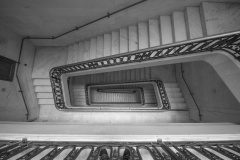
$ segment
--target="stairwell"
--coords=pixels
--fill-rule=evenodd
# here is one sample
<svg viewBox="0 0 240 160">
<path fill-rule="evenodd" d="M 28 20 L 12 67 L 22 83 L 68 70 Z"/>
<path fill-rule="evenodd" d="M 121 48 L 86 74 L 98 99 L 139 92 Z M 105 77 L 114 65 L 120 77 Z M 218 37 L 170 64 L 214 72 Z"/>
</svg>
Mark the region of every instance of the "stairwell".
<svg viewBox="0 0 240 160">
<path fill-rule="evenodd" d="M 203 37 L 206 33 L 205 29 L 201 26 L 205 26 L 202 21 L 203 13 L 201 13 L 200 7 L 188 7 L 183 11 L 175 11 L 170 15 L 162 15 L 157 18 L 152 18 L 147 21 L 132 25 L 95 37 L 84 41 L 78 42 L 68 46 L 67 57 L 67 64 L 70 64 L 107 56 L 123 53 L 139 50 L 151 47 L 159 46 L 173 43 Z M 152 71 L 153 67 L 148 67 L 144 68 L 130 69 L 129 70 L 113 72 L 101 73 L 87 76 L 87 81 L 93 83 L 113 83 L 125 81 L 148 80 L 153 78 L 156 79 L 156 73 Z M 40 107 L 43 113 L 50 108 L 55 108 L 52 95 L 52 91 L 49 78 L 34 78 L 34 85 Z M 186 110 L 187 106 L 184 100 L 183 96 L 177 83 L 176 82 L 164 82 L 172 110 Z M 77 97 L 81 99 L 76 101 L 76 105 L 85 105 L 86 103 L 84 99 L 85 95 L 84 86 L 82 85 L 72 89 L 73 93 L 70 93 L 71 100 Z"/>
</svg>

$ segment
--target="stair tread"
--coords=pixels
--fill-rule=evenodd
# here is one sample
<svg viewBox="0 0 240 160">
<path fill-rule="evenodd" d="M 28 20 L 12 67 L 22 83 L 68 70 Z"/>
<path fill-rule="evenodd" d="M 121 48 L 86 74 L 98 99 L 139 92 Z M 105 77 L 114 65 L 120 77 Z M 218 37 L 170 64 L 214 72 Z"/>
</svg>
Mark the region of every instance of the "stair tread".
<svg viewBox="0 0 240 160">
<path fill-rule="evenodd" d="M 35 92 L 52 92 L 52 90 L 51 86 L 35 86 Z"/>
<path fill-rule="evenodd" d="M 37 93 L 37 98 L 53 98 L 53 93 Z"/>
<path fill-rule="evenodd" d="M 33 85 L 36 86 L 50 86 L 51 85 L 50 80 L 51 79 L 34 79 L 33 81 Z"/>
<path fill-rule="evenodd" d="M 45 99 L 42 98 L 40 99 L 38 99 L 38 104 L 54 104 L 54 99 L 49 99 L 43 98 Z"/>
</svg>

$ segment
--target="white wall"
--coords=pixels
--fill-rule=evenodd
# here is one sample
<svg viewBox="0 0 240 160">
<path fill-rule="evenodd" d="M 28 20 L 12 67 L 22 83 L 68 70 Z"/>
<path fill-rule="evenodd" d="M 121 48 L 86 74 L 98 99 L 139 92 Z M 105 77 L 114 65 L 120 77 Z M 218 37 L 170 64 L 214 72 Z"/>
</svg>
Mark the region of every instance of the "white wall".
<svg viewBox="0 0 240 160">
<path fill-rule="evenodd" d="M 203 61 L 196 61 L 194 62 L 183 63 L 184 76 L 191 91 L 194 95 L 196 102 L 200 109 L 202 115 L 202 122 L 240 122 L 240 104 L 225 83 L 211 65 Z M 183 93 L 190 110 L 190 118 L 197 121 L 199 120 L 198 116 L 198 112 L 186 86 L 182 78 L 181 73 L 181 68 L 180 64 L 176 64 L 177 68 L 176 70 L 177 76 L 177 80 L 181 89 Z"/>
<path fill-rule="evenodd" d="M 5 121 L 26 121 L 26 111 L 21 94 L 19 91 L 19 86 L 16 77 L 16 72 L 14 76 L 13 82 L 5 81 L 0 80 L 0 120 Z M 31 77 L 34 55 L 35 48 L 32 44 L 27 41 L 25 41 L 22 53 L 21 63 L 19 67 L 19 77 L 22 87 L 26 101 L 28 108 L 29 106 L 30 115 L 29 120 L 38 118 L 39 109 L 36 102 L 36 98 L 33 89 L 32 81 Z M 0 26 L 0 55 L 16 61 L 18 61 L 19 52 L 20 52 L 21 41 L 21 37 L 9 30 L 4 26 Z M 23 65 L 27 63 L 27 66 Z"/>
<path fill-rule="evenodd" d="M 54 67 L 65 65 L 67 61 L 67 48 L 65 47 L 37 47 L 35 55 L 34 68 L 33 66 L 32 78 L 49 78 L 49 71 Z"/>
</svg>

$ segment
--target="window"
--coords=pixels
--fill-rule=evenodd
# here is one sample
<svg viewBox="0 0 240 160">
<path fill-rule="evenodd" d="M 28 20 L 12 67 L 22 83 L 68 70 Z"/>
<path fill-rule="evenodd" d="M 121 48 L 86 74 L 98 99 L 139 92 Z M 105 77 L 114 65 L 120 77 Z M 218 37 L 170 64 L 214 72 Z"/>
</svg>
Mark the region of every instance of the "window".
<svg viewBox="0 0 240 160">
<path fill-rule="evenodd" d="M 0 80 L 11 81 L 13 81 L 13 78 L 15 69 L 16 61 L 12 60 L 2 56 L 0 56 Z"/>
</svg>

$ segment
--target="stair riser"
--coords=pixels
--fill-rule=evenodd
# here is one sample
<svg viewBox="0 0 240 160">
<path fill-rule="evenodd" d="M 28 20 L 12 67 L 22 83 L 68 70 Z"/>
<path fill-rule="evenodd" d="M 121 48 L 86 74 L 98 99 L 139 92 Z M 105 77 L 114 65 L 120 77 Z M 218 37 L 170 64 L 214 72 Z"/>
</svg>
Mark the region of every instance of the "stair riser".
<svg viewBox="0 0 240 160">
<path fill-rule="evenodd" d="M 187 7 L 185 11 L 174 11 L 171 16 L 158 16 L 160 18 L 150 19 L 146 22 L 140 22 L 136 25 L 130 26 L 116 30 L 106 34 L 91 38 L 82 42 L 78 42 L 69 46 L 68 49 L 68 58 L 67 63 L 69 64 L 73 63 L 105 56 L 113 55 L 147 48 L 182 41 L 189 39 L 199 38 L 203 36 L 203 32 L 200 11 L 199 7 Z"/>
<path fill-rule="evenodd" d="M 43 98 L 49 99 L 53 99 L 53 94 L 51 93 L 37 93 L 37 97 L 38 99 Z"/>
<path fill-rule="evenodd" d="M 33 84 L 35 86 L 51 86 L 50 79 L 34 79 Z"/>
<path fill-rule="evenodd" d="M 35 92 L 40 93 L 52 93 L 52 88 L 49 86 L 36 86 L 35 88 Z"/>
<path fill-rule="evenodd" d="M 150 19 L 146 22 L 140 22 L 136 25 L 130 26 L 96 37 L 92 37 L 91 39 L 80 42 L 73 44 L 68 47 L 68 55 L 67 64 L 78 62 L 85 60 L 94 59 L 100 57 L 118 54 L 161 45 L 182 41 L 187 40 L 187 38 L 193 39 L 194 38 L 198 38 L 203 36 L 202 28 L 198 26 L 202 26 L 200 16 L 199 7 L 188 7 L 185 12 L 181 11 L 173 12 L 171 16 L 161 16 L 155 19 Z M 112 76 L 107 78 L 108 82 L 119 82 L 119 79 L 126 81 L 147 80 L 152 78 L 151 72 L 151 68 L 147 68 L 142 70 L 134 70 L 130 71 L 124 75 L 122 73 L 116 72 L 116 75 Z M 34 79 L 35 93 L 43 93 L 41 94 L 37 94 L 37 98 L 40 100 L 39 103 L 54 103 L 48 99 L 52 99 L 52 91 L 50 81 L 49 79 Z M 167 94 L 169 95 L 169 99 L 171 103 L 184 103 L 181 92 L 177 84 L 165 84 Z M 73 97 L 80 96 L 84 98 L 85 96 L 84 86 L 78 90 L 74 90 Z M 154 92 L 146 92 L 145 95 L 151 99 L 152 94 L 154 96 Z M 97 82 L 93 83 L 97 83 L 103 80 L 102 78 L 98 79 L 94 76 L 91 78 Z M 197 26 L 194 24 L 198 24 Z"/>
</svg>

